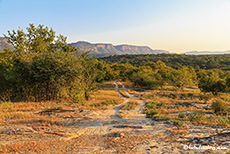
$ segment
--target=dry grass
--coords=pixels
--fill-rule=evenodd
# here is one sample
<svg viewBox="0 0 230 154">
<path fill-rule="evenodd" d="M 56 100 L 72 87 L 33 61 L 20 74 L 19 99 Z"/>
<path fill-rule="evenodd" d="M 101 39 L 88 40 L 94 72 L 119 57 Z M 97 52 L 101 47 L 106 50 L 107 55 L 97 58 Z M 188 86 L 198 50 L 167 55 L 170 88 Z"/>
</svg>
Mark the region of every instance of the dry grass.
<svg viewBox="0 0 230 154">
<path fill-rule="evenodd" d="M 3 120 L 12 119 L 25 119 L 29 118 L 34 114 L 30 113 L 16 112 L 0 112 L 0 120 L 5 121 Z"/>
<path fill-rule="evenodd" d="M 143 97 L 143 99 L 147 102 L 147 106 L 145 109 L 145 111 L 148 117 L 152 117 L 155 120 L 170 120 L 179 119 L 187 123 L 191 123 L 201 125 L 218 125 L 226 127 L 230 127 L 230 121 L 224 117 L 210 116 L 204 114 L 207 113 L 211 113 L 213 112 L 210 107 L 212 100 L 207 101 L 206 103 L 202 100 L 199 99 L 200 93 L 199 89 L 195 88 L 186 88 L 185 87 L 183 91 L 173 91 L 172 87 L 168 88 L 166 88 L 162 90 L 153 90 L 142 93 Z M 191 112 L 191 113 L 187 115 L 183 115 L 182 114 L 183 118 L 180 117 L 180 114 L 176 114 L 174 115 L 171 113 L 183 113 L 186 112 Z M 200 107 L 194 106 L 194 104 L 199 106 L 200 104 Z M 224 98 L 224 95 L 219 96 Z M 229 105 L 229 102 L 226 102 L 227 105 Z M 139 93 L 140 95 L 140 92 L 133 92 L 135 93 Z M 194 115 L 192 113 L 197 113 L 199 113 Z M 202 105 L 206 106 L 207 107 L 202 107 Z"/>
<path fill-rule="evenodd" d="M 108 101 L 115 100 L 116 103 L 113 105 L 121 103 L 123 100 L 123 99 L 119 97 L 119 96 L 115 90 L 99 90 L 95 92 L 94 92 L 91 97 L 91 99 L 83 104 L 76 104 L 75 103 L 76 107 L 84 109 L 91 109 L 95 110 L 100 109 L 105 109 L 107 108 L 105 104 L 104 106 L 102 103 L 104 101 Z"/>
<path fill-rule="evenodd" d="M 139 103 L 137 100 L 133 99 L 130 100 L 130 101 L 125 104 L 122 108 L 122 110 L 131 110 L 135 109 L 136 106 L 140 104 Z"/>
</svg>

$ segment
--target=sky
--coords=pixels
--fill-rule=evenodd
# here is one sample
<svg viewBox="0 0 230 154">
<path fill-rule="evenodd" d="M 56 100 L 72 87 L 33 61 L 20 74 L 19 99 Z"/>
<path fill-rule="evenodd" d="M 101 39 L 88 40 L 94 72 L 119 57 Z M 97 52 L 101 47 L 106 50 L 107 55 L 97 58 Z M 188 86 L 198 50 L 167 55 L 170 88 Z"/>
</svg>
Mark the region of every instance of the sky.
<svg viewBox="0 0 230 154">
<path fill-rule="evenodd" d="M 124 44 L 148 46 L 154 49 L 161 49 L 178 53 L 190 51 L 225 51 L 230 50 L 230 0 L 0 0 L 0 37 L 8 31 L 17 30 L 19 27 L 25 31 L 29 24 L 33 22 L 36 26 L 40 24 L 53 28 L 57 34 L 61 34 L 67 37 L 67 42 L 87 41 L 94 43 L 111 43 L 115 45 Z"/>
</svg>

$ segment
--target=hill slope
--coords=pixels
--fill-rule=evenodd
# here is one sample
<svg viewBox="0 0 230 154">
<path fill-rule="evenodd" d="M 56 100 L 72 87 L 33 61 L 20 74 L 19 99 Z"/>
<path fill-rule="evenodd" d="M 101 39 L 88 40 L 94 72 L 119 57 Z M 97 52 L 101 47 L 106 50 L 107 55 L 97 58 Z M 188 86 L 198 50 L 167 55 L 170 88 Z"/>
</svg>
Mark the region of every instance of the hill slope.
<svg viewBox="0 0 230 154">
<path fill-rule="evenodd" d="M 71 43 L 72 45 L 77 47 L 78 48 L 80 52 L 89 51 L 91 51 L 91 55 L 96 55 L 94 56 L 102 57 L 112 55 L 132 54 L 154 54 L 165 53 L 169 53 L 168 51 L 162 50 L 154 50 L 146 46 L 142 46 L 126 45 L 117 45 L 115 46 L 111 44 L 102 44 L 104 43 L 93 44 L 88 42 L 80 41 L 76 43 Z"/>
<path fill-rule="evenodd" d="M 15 48 L 10 44 L 9 44 L 5 38 L 1 37 L 0 38 L 0 51 L 3 51 L 4 48 L 10 48 L 12 50 Z"/>
</svg>

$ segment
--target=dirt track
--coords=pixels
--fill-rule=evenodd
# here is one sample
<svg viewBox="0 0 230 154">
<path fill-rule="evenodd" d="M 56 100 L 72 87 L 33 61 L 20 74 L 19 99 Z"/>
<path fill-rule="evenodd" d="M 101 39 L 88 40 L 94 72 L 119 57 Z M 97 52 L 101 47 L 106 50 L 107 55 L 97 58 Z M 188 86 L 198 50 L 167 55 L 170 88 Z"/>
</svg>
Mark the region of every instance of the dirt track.
<svg viewBox="0 0 230 154">
<path fill-rule="evenodd" d="M 221 145 L 229 148 L 229 135 L 218 135 L 214 138 L 210 137 L 218 131 L 230 131 L 223 128 L 217 129 L 211 127 L 201 126 L 186 126 L 188 130 L 184 133 L 173 133 L 170 131 L 174 130 L 178 132 L 177 128 L 172 125 L 170 121 L 154 121 L 146 117 L 143 111 L 146 103 L 138 97 L 133 96 L 129 94 L 124 85 L 120 82 L 114 82 L 118 95 L 124 99 L 123 103 L 117 105 L 112 107 L 107 110 L 91 111 L 93 110 L 77 110 L 69 112 L 59 113 L 54 114 L 58 116 L 62 115 L 64 118 L 64 125 L 57 127 L 47 127 L 42 130 L 31 127 L 27 125 L 4 126 L 0 127 L 0 145 L 10 145 L 14 146 L 18 144 L 22 147 L 17 149 L 23 153 L 149 153 L 153 154 L 158 153 L 200 153 L 205 151 L 207 153 L 224 153 L 223 150 L 216 151 L 210 150 L 183 150 L 184 143 L 192 146 L 195 144 L 212 143 L 211 146 Z M 140 103 L 132 110 L 122 110 L 123 106 L 131 100 L 129 99 L 135 99 Z M 126 96 L 120 93 L 118 84 L 120 84 L 125 92 Z M 31 146 L 26 148 L 26 144 Z M 17 152 L 9 152 L 13 154 Z"/>
</svg>

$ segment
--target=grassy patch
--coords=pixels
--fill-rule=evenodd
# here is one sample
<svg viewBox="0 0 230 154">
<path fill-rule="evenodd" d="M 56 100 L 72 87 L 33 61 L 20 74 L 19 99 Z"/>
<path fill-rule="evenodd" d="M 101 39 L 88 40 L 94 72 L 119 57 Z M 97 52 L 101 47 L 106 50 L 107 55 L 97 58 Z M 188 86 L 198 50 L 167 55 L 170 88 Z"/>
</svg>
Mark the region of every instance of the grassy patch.
<svg viewBox="0 0 230 154">
<path fill-rule="evenodd" d="M 139 105 L 138 101 L 137 101 L 134 99 L 132 99 L 132 100 L 126 103 L 122 108 L 122 110 L 134 110 L 137 105 Z"/>
<path fill-rule="evenodd" d="M 106 106 L 110 105 L 114 105 L 118 103 L 117 102 L 114 98 L 113 100 L 109 100 L 101 101 L 103 102 L 100 104 L 104 105 L 108 105 Z"/>
<path fill-rule="evenodd" d="M 200 125 L 217 125 L 226 127 L 230 127 L 230 120 L 227 118 L 230 110 L 226 107 L 230 104 L 229 102 L 222 102 L 214 100 L 214 104 L 211 105 L 213 97 L 211 94 L 203 94 L 196 90 L 198 89 L 190 89 L 186 91 L 177 91 L 160 89 L 148 91 L 143 93 L 143 98 L 146 102 L 146 106 L 145 110 L 146 116 L 155 120 L 178 120 L 184 123 Z M 221 100 L 228 99 L 228 95 L 220 94 L 219 98 L 226 98 Z M 211 113 L 213 112 L 218 115 L 206 115 L 206 113 Z"/>
<path fill-rule="evenodd" d="M 182 127 L 184 124 L 184 122 L 179 120 L 172 120 L 173 125 L 177 127 L 178 128 Z"/>
<path fill-rule="evenodd" d="M 214 113 L 224 115 L 222 114 L 226 114 L 230 111 L 229 110 L 225 102 L 219 99 L 215 100 L 214 100 L 211 106 L 211 107 L 214 112 Z"/>
</svg>

